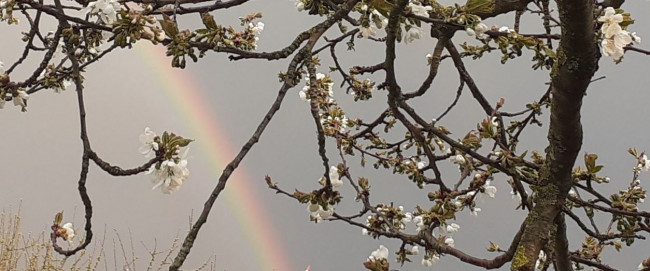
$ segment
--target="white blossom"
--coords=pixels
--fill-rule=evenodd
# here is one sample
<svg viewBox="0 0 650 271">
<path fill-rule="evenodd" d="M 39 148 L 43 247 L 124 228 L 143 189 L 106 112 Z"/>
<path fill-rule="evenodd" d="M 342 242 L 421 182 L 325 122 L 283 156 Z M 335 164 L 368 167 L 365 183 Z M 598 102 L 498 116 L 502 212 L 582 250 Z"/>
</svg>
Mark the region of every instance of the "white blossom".
<svg viewBox="0 0 650 271">
<path fill-rule="evenodd" d="M 611 7 L 607 7 L 603 16 L 599 17 L 598 20 L 603 23 L 601 27 L 601 35 L 602 39 L 601 44 L 603 55 L 619 58 L 623 56 L 625 51 L 624 48 L 633 41 L 640 42 L 641 38 L 634 33 L 630 33 L 622 29 L 622 28 L 619 24 L 623 22 L 624 19 L 622 14 L 616 14 L 616 11 Z"/>
<path fill-rule="evenodd" d="M 264 23 L 262 22 L 259 22 L 255 23 L 249 23 L 249 27 L 254 34 L 257 35 L 258 35 L 263 31 L 264 27 Z"/>
<path fill-rule="evenodd" d="M 439 256 L 435 254 L 434 254 L 429 257 L 425 256 L 422 261 L 421 264 L 426 267 L 430 267 L 434 264 L 439 260 Z"/>
<path fill-rule="evenodd" d="M 25 109 L 27 105 L 27 100 L 29 99 L 29 95 L 24 91 L 20 90 L 16 92 L 18 92 L 18 96 L 14 97 L 13 98 L 13 102 L 15 106 L 21 106 L 21 108 Z"/>
<path fill-rule="evenodd" d="M 417 39 L 419 39 L 422 37 L 423 33 L 422 29 L 416 26 L 411 26 L 411 27 L 407 32 L 405 35 L 405 43 L 407 44 L 412 42 Z"/>
<path fill-rule="evenodd" d="M 361 30 L 361 36 L 364 38 L 368 38 L 374 36 L 376 34 L 376 30 L 371 26 L 369 27 L 362 27 Z"/>
<path fill-rule="evenodd" d="M 604 56 L 609 56 L 620 57 L 624 55 L 624 51 L 623 47 L 627 45 L 632 42 L 632 38 L 627 31 L 620 31 L 612 36 L 603 38 L 601 45 L 603 52 Z"/>
<path fill-rule="evenodd" d="M 468 27 L 468 28 L 465 29 L 467 35 L 470 36 L 474 36 L 476 33 L 473 29 Z"/>
<path fill-rule="evenodd" d="M 460 228 L 460 226 L 459 225 L 455 223 L 450 223 L 452 224 L 447 225 L 446 230 L 448 233 L 453 233 L 457 232 Z"/>
<path fill-rule="evenodd" d="M 343 181 L 341 180 L 338 172 L 338 168 L 335 166 L 331 166 L 329 173 L 329 175 L 332 187 L 333 188 L 335 189 L 340 187 L 343 185 Z"/>
<path fill-rule="evenodd" d="M 426 163 L 422 161 L 421 161 L 417 163 L 417 167 L 419 170 L 423 169 L 426 165 Z"/>
<path fill-rule="evenodd" d="M 144 145 L 139 148 L 139 152 L 144 155 L 146 156 L 144 157 L 150 158 L 155 156 L 155 152 L 159 150 L 159 146 L 157 142 L 153 141 L 157 135 L 148 127 L 146 127 L 143 134 L 141 134 L 139 138 L 141 142 Z"/>
<path fill-rule="evenodd" d="M 493 117 L 492 116 L 491 121 L 492 126 L 496 128 L 496 127 L 500 127 L 499 126 L 498 118 L 497 117 Z"/>
<path fill-rule="evenodd" d="M 466 163 L 466 160 L 462 154 L 456 154 L 452 159 L 452 163 L 462 165 Z"/>
<path fill-rule="evenodd" d="M 295 2 L 295 6 L 298 11 L 304 11 L 304 2 L 303 4 L 302 0 L 296 0 Z"/>
<path fill-rule="evenodd" d="M 460 200 L 459 197 L 456 197 L 453 202 L 454 206 L 458 209 L 462 207 L 464 205 L 463 201 Z"/>
<path fill-rule="evenodd" d="M 74 238 L 75 234 L 72 223 L 66 223 L 61 227 L 62 231 L 61 232 L 61 236 L 65 241 L 72 242 L 72 238 Z"/>
<path fill-rule="evenodd" d="M 611 7 L 607 7 L 604 11 L 606 11 L 604 15 L 598 18 L 598 21 L 603 22 L 601 29 L 602 34 L 607 38 L 617 34 L 622 31 L 621 27 L 620 27 L 619 23 L 623 22 L 623 14 L 616 14 L 615 10 Z"/>
<path fill-rule="evenodd" d="M 368 230 L 366 228 L 362 228 L 362 235 L 364 235 L 364 236 L 369 234 Z"/>
<path fill-rule="evenodd" d="M 310 217 L 318 223 L 322 221 L 331 217 L 334 212 L 334 207 L 329 205 L 327 206 L 327 210 L 326 210 L 319 204 L 311 204 L 307 206 L 310 213 Z"/>
<path fill-rule="evenodd" d="M 487 32 L 489 30 L 488 26 L 482 23 L 478 23 L 480 24 L 477 24 L 472 32 L 473 33 L 479 38 L 482 39 L 487 37 L 488 36 L 484 33 Z M 468 33 L 469 35 L 469 32 Z"/>
<path fill-rule="evenodd" d="M 432 10 L 432 7 L 430 6 L 426 6 L 426 7 L 419 4 L 409 3 L 409 8 L 410 6 L 411 12 L 415 15 L 416 15 L 424 17 L 429 17 L 429 16 L 428 12 Z"/>
<path fill-rule="evenodd" d="M 57 87 L 59 86 L 54 87 L 53 89 L 55 93 L 60 93 L 60 92 L 65 90 L 70 86 L 72 85 L 72 81 L 70 80 L 62 80 L 62 87 Z"/>
<path fill-rule="evenodd" d="M 540 250 L 537 261 L 536 261 L 535 265 L 535 269 L 539 269 L 541 270 L 543 266 L 541 266 L 539 265 L 546 261 L 546 255 L 543 250 Z"/>
<path fill-rule="evenodd" d="M 497 189 L 495 186 L 491 185 L 491 181 L 486 181 L 485 185 L 483 186 L 484 190 L 484 193 L 488 195 L 489 197 L 494 198 L 497 191 Z"/>
<path fill-rule="evenodd" d="M 412 221 L 416 224 L 416 230 L 418 233 L 423 230 L 424 230 L 426 226 L 424 224 L 423 216 L 419 215 L 419 216 L 414 217 Z"/>
<path fill-rule="evenodd" d="M 498 31 L 501 32 L 506 33 L 510 33 L 514 31 L 513 29 L 509 29 L 507 26 L 503 26 L 499 28 Z"/>
<path fill-rule="evenodd" d="M 573 188 L 569 190 L 568 195 L 571 197 L 577 197 L 577 193 L 576 192 Z"/>
<path fill-rule="evenodd" d="M 84 14 L 97 15 L 100 19 L 100 21 L 107 25 L 112 25 L 117 19 L 117 13 L 121 8 L 119 4 L 116 0 L 99 0 L 94 2 L 90 2 L 87 7 L 83 8 L 82 11 Z"/>
<path fill-rule="evenodd" d="M 481 210 L 482 209 L 478 207 L 474 207 L 471 211 L 471 214 L 474 216 L 478 216 L 478 214 Z"/>
<path fill-rule="evenodd" d="M 304 86 L 302 90 L 299 92 L 299 96 L 302 101 L 308 102 L 311 100 L 307 98 L 307 91 L 309 90 L 309 86 Z"/>
<path fill-rule="evenodd" d="M 412 255 L 416 255 L 419 254 L 419 247 L 417 246 L 413 246 L 410 251 Z"/>
<path fill-rule="evenodd" d="M 160 187 L 162 192 L 166 194 L 170 194 L 178 190 L 184 181 L 188 178 L 189 174 L 189 170 L 187 167 L 187 160 L 182 159 L 177 164 L 173 159 L 169 159 L 161 162 L 159 167 L 156 169 L 156 164 L 152 165 L 149 170 L 145 174 L 151 175 L 152 181 L 155 185 L 153 186 L 152 190 Z"/>
<path fill-rule="evenodd" d="M 378 249 L 372 252 L 371 254 L 368 258 L 368 260 L 375 261 L 379 261 L 382 259 L 387 259 L 389 252 L 387 248 L 385 246 L 381 245 L 380 245 Z"/>
<path fill-rule="evenodd" d="M 646 171 L 650 170 L 650 160 L 648 160 L 647 155 L 643 154 L 639 159 L 639 164 L 637 165 L 637 169 L 641 171 Z"/>
<path fill-rule="evenodd" d="M 402 223 L 405 224 L 411 222 L 413 219 L 412 213 L 408 212 L 406 213 L 405 213 L 403 218 L 401 220 Z"/>
<path fill-rule="evenodd" d="M 451 237 L 447 237 L 445 240 L 445 244 L 448 246 L 453 247 L 455 246 L 455 242 L 453 238 Z"/>
</svg>

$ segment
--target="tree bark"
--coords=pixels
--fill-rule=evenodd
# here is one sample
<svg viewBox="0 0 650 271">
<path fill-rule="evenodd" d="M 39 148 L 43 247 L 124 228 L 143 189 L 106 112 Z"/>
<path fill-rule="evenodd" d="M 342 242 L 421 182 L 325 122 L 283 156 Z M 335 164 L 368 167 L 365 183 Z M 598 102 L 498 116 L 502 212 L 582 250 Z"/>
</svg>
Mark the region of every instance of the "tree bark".
<svg viewBox="0 0 650 271">
<path fill-rule="evenodd" d="M 584 95 L 593 75 L 598 68 L 597 63 L 600 56 L 595 36 L 594 13 L 594 0 L 558 0 L 557 3 L 562 30 L 562 36 L 557 53 L 558 58 L 551 73 L 551 107 L 550 126 L 548 136 L 549 145 L 546 149 L 546 161 L 540 172 L 539 186 L 535 187 L 535 205 L 526 219 L 527 226 L 513 259 L 511 270 L 534 270 L 539 251 L 548 245 L 551 240 L 566 241 L 566 232 L 558 229 L 557 221 L 563 222 L 561 211 L 572 183 L 571 172 L 582 143 L 582 128 L 580 120 L 580 111 Z M 571 270 L 570 262 L 563 260 L 569 255 L 556 255 L 559 270 Z M 556 242 L 555 253 L 568 254 L 568 243 Z"/>
</svg>

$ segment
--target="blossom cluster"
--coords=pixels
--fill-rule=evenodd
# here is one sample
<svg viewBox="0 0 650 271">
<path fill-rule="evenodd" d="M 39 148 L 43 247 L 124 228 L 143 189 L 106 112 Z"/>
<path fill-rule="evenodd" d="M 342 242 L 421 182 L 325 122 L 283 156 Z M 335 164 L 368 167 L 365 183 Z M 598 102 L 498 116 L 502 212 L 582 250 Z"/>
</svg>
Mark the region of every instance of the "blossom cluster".
<svg viewBox="0 0 650 271">
<path fill-rule="evenodd" d="M 641 38 L 634 32 L 631 33 L 623 29 L 621 25 L 624 21 L 624 17 L 623 14 L 619 13 L 612 7 L 607 7 L 604 11 L 604 15 L 598 18 L 598 22 L 602 22 L 601 31 L 601 39 L 602 37 L 601 46 L 603 55 L 608 56 L 612 56 L 620 59 L 624 53 L 624 47 L 633 42 L 641 42 Z"/>
<path fill-rule="evenodd" d="M 53 89 L 55 93 L 59 93 L 65 90 L 74 83 L 69 79 L 59 79 L 56 74 L 57 68 L 53 65 L 49 65 L 42 71 L 39 77 L 42 78 L 42 84 L 44 87 Z"/>
<path fill-rule="evenodd" d="M 185 147 L 191 141 L 172 134 L 164 133 L 162 137 L 157 136 L 148 126 L 140 137 L 140 141 L 144 145 L 139 148 L 139 152 L 149 158 L 156 156 L 162 156 L 162 160 L 152 165 L 145 174 L 150 175 L 154 185 L 152 189 L 160 188 L 163 193 L 170 194 L 178 190 L 184 182 L 189 176 L 189 170 L 187 167 L 187 161 L 186 157 L 189 149 L 186 149 L 184 153 L 179 157 L 180 147 Z"/>
<path fill-rule="evenodd" d="M 377 9 L 362 3 L 358 10 L 362 15 L 361 20 L 360 37 L 365 38 L 369 38 L 374 37 L 379 29 L 385 29 L 388 23 L 388 18 Z M 423 36 L 423 30 L 417 25 L 413 23 L 403 25 L 405 32 L 403 37 L 399 37 L 400 41 L 402 38 L 407 44 L 419 39 Z M 422 5 L 421 2 L 410 0 L 407 9 L 412 14 L 424 17 L 429 17 L 429 13 L 433 8 L 428 5 Z M 304 10 L 304 0 L 296 0 L 296 8 L 300 11 Z"/>
<path fill-rule="evenodd" d="M 362 229 L 362 235 L 370 235 L 374 237 L 379 236 L 373 231 L 367 229 L 385 231 L 389 231 L 391 227 L 389 224 L 401 230 L 405 230 L 407 224 L 411 223 L 416 227 L 415 232 L 428 231 L 431 225 L 438 225 L 432 231 L 433 236 L 442 244 L 451 247 L 455 247 L 455 241 L 451 235 L 460 230 L 460 225 L 452 222 L 448 223 L 445 222 L 439 223 L 438 217 L 433 217 L 433 215 L 419 211 L 415 213 L 409 212 L 404 212 L 404 208 L 400 206 L 396 208 L 391 205 L 386 205 L 380 204 L 375 210 L 375 215 L 368 216 L 366 220 L 366 228 Z M 427 251 L 424 255 L 421 264 L 426 267 L 431 266 L 439 260 L 440 255 L 434 251 Z M 377 255 L 384 255 L 383 251 L 387 251 L 381 247 L 368 258 L 369 263 L 378 259 Z M 417 255 L 420 249 L 415 245 L 405 254 L 412 255 Z M 462 208 L 462 199 L 459 199 L 453 208 Z"/>
<path fill-rule="evenodd" d="M 310 215 L 310 219 L 318 223 L 322 221 L 328 219 L 333 215 L 334 211 L 334 206 L 328 203 L 324 208 L 320 203 L 314 202 L 309 202 L 307 209 Z M 335 166 L 331 166 L 329 170 L 329 177 L 332 189 L 335 191 L 342 187 L 343 182 L 340 178 L 340 174 L 338 168 Z M 319 183 L 324 187 L 326 186 L 326 180 L 323 176 L 319 179 Z"/>
<path fill-rule="evenodd" d="M 0 109 L 4 108 L 4 106 L 9 95 L 15 106 L 20 106 L 22 111 L 26 111 L 27 103 L 28 98 L 29 100 L 29 95 L 22 89 L 14 89 L 10 94 L 4 87 L 9 81 L 9 76 L 5 74 L 4 63 L 0 60 Z"/>
<path fill-rule="evenodd" d="M 14 93 L 7 93 L 4 89 L 0 89 L 0 109 L 4 108 L 5 102 L 6 104 L 7 95 L 11 95 L 10 96 L 15 106 L 20 106 L 22 111 L 26 111 L 27 103 L 28 98 L 29 100 L 29 94 L 28 94 L 23 90 L 18 90 Z"/>
</svg>

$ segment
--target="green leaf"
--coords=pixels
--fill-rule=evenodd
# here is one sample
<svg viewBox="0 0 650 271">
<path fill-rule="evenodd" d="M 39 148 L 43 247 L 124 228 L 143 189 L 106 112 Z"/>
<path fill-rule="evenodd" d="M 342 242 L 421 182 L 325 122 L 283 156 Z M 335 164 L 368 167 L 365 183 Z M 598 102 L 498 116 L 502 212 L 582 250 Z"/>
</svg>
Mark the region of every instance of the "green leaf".
<svg viewBox="0 0 650 271">
<path fill-rule="evenodd" d="M 598 173 L 603 167 L 603 165 L 599 165 L 595 166 L 592 170 L 591 173 Z"/>
<path fill-rule="evenodd" d="M 60 225 L 62 221 L 63 217 L 63 211 L 62 211 L 60 212 L 59 212 L 55 215 L 54 224 L 55 225 Z"/>
<path fill-rule="evenodd" d="M 162 28 L 169 37 L 175 37 L 179 32 L 176 22 L 171 19 L 168 15 L 164 14 L 163 15 L 163 20 L 159 21 L 161 25 Z"/>
<path fill-rule="evenodd" d="M 188 144 L 194 141 L 190 139 L 189 139 L 180 138 L 182 139 L 178 140 L 178 146 L 181 147 L 187 147 L 185 146 L 190 145 Z"/>
<path fill-rule="evenodd" d="M 374 0 L 369 3 L 369 7 L 373 7 L 380 13 L 385 17 L 388 18 L 390 12 L 393 8 L 395 6 L 391 3 L 385 0 Z"/>
<path fill-rule="evenodd" d="M 201 16 L 202 21 L 206 28 L 211 29 L 217 29 L 217 27 L 218 27 L 214 18 L 211 14 L 207 13 L 202 13 Z"/>
<path fill-rule="evenodd" d="M 473 14 L 482 13 L 488 13 L 493 11 L 495 7 L 495 0 L 468 0 L 465 6 L 466 6 L 468 12 Z"/>
</svg>

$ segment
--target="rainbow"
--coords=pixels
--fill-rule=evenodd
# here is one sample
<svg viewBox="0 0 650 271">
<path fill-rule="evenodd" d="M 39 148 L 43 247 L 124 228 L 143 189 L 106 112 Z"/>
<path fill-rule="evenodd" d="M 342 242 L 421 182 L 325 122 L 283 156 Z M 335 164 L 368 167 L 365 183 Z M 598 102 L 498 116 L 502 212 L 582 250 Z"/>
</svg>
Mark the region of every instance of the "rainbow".
<svg viewBox="0 0 650 271">
<path fill-rule="evenodd" d="M 203 158 L 211 164 L 214 170 L 215 182 L 223 169 L 236 153 L 225 139 L 225 135 L 221 131 L 226 131 L 220 127 L 216 112 L 212 111 L 203 94 L 203 89 L 197 85 L 190 74 L 182 70 L 172 68 L 170 59 L 166 57 L 163 46 L 136 46 L 136 50 L 155 77 L 159 80 L 159 85 L 164 91 L 187 127 L 198 139 L 193 144 L 203 151 Z M 242 178 L 230 179 L 225 190 L 221 195 L 226 201 L 243 233 L 246 238 L 255 257 L 260 270 L 290 271 L 290 264 L 285 251 L 274 230 L 268 222 L 267 212 L 254 194 L 257 189 L 243 171 L 239 173 Z M 265 185 L 261 178 L 257 186 Z"/>
</svg>

